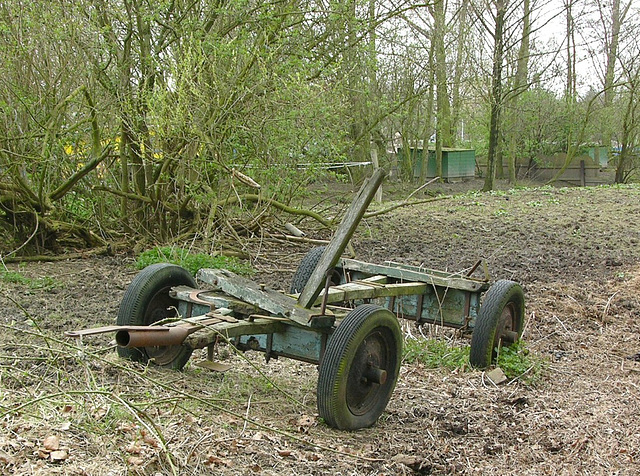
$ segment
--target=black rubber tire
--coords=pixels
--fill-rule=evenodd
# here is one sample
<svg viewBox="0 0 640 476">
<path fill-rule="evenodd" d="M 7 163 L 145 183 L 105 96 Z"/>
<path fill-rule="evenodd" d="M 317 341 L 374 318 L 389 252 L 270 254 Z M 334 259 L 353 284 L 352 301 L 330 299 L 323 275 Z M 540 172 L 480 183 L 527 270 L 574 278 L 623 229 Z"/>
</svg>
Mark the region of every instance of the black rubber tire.
<svg viewBox="0 0 640 476">
<path fill-rule="evenodd" d="M 314 271 L 326 247 L 324 246 L 313 248 L 303 257 L 292 279 L 290 290 L 290 294 L 301 293 Z M 340 281 L 340 273 L 338 270 L 334 270 L 331 280 L 331 285 L 337 285 Z"/>
<path fill-rule="evenodd" d="M 485 295 L 477 317 L 471 339 L 470 362 L 473 367 L 482 369 L 490 366 L 497 356 L 497 349 L 504 343 L 510 344 L 520 339 L 524 327 L 525 309 L 525 303 L 524 292 L 518 283 L 507 280 L 500 280 L 490 287 Z M 510 337 L 515 331 L 517 338 Z"/>
<path fill-rule="evenodd" d="M 329 426 L 343 430 L 355 430 L 368 427 L 375 423 L 386 407 L 390 399 L 398 377 L 402 356 L 402 332 L 397 319 L 389 310 L 373 304 L 364 304 L 351 311 L 338 326 L 328 342 L 327 347 L 320 363 L 317 390 L 317 402 L 319 414 Z M 376 372 L 384 371 L 383 377 L 378 373 L 376 382 Z"/>
<path fill-rule="evenodd" d="M 179 266 L 166 263 L 159 263 L 148 266 L 137 275 L 127 288 L 119 308 L 117 319 L 117 325 L 149 325 L 166 318 L 175 317 L 178 301 L 169 296 L 169 292 L 172 287 L 183 285 L 196 288 L 195 280 L 188 271 Z M 180 345 L 137 348 L 130 348 L 118 347 L 118 353 L 120 357 L 143 363 L 151 362 L 159 366 L 178 370 L 182 369 L 191 356 L 192 350 Z"/>
</svg>

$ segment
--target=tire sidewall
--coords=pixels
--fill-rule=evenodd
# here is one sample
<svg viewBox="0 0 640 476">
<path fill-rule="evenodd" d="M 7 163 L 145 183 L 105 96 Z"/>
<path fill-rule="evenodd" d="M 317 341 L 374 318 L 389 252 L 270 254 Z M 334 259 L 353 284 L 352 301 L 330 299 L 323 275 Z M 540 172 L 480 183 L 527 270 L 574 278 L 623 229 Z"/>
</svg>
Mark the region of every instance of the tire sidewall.
<svg viewBox="0 0 640 476">
<path fill-rule="evenodd" d="M 397 382 L 401 362 L 402 342 L 402 333 L 398 322 L 391 312 L 384 308 L 373 305 L 363 305 L 355 309 L 361 312 L 355 315 L 356 321 L 348 322 L 351 312 L 335 331 L 329 342 L 319 369 L 318 390 L 319 408 L 321 415 L 330 426 L 344 430 L 353 430 L 368 427 L 374 424 L 387 406 Z M 353 414 L 346 404 L 349 372 L 361 344 L 366 338 L 381 327 L 385 333 L 390 331 L 395 349 L 395 357 L 392 353 L 394 349 L 390 349 L 390 358 L 395 359 L 394 368 L 387 374 L 387 380 L 379 391 L 383 395 L 368 412 L 362 415 Z M 329 378 L 329 384 L 323 387 L 322 384 L 327 372 L 333 373 Z M 371 314 L 363 315 L 367 309 L 371 310 Z M 322 393 L 328 390 L 329 396 Z"/>
<path fill-rule="evenodd" d="M 323 246 L 313 248 L 307 252 L 300 262 L 292 278 L 290 289 L 290 294 L 301 293 L 314 271 L 326 247 Z"/>
<path fill-rule="evenodd" d="M 119 308 L 116 324 L 126 326 L 130 325 L 141 326 L 153 325 L 153 321 L 147 318 L 147 310 L 159 293 L 167 292 L 172 287 L 183 285 L 192 287 L 196 286 L 195 280 L 187 270 L 179 266 L 167 263 L 157 263 L 144 268 L 127 287 Z M 145 363 L 149 361 L 149 357 L 143 348 L 128 348 L 118 347 L 118 354 L 122 357 Z M 182 368 L 189 358 L 191 353 L 186 347 L 168 367 L 175 368 Z"/>
<path fill-rule="evenodd" d="M 485 296 L 478 315 L 471 339 L 470 362 L 473 367 L 480 368 L 485 368 L 491 365 L 495 357 L 495 348 L 498 330 L 502 313 L 505 307 L 512 303 L 515 309 L 514 324 L 514 330 L 520 338 L 524 325 L 524 293 L 521 286 L 517 282 L 506 280 L 500 280 L 489 289 Z"/>
</svg>

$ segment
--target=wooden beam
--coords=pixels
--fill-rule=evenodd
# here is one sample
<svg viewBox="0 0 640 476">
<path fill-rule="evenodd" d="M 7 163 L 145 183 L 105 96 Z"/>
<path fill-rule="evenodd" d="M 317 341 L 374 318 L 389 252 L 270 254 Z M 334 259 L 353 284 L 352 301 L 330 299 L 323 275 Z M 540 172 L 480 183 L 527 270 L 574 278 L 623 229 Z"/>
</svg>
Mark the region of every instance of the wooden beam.
<svg viewBox="0 0 640 476">
<path fill-rule="evenodd" d="M 364 183 L 346 213 L 331 241 L 324 251 L 312 275 L 298 298 L 298 305 L 307 309 L 312 307 L 324 286 L 326 279 L 326 275 L 338 262 L 347 245 L 384 178 L 385 174 L 384 170 L 379 169 Z"/>
<path fill-rule="evenodd" d="M 191 349 L 198 349 L 203 348 L 216 341 L 217 337 L 221 335 L 227 338 L 230 338 L 238 336 L 255 334 L 258 335 L 284 331 L 286 325 L 281 322 L 268 319 L 257 319 L 253 321 L 242 320 L 236 323 L 223 322 L 203 328 L 197 331 L 185 338 L 183 345 Z"/>
<path fill-rule="evenodd" d="M 420 295 L 426 293 L 430 288 L 430 284 L 413 282 L 407 283 L 379 284 L 369 284 L 362 281 L 358 281 L 330 287 L 328 291 L 327 304 L 355 300 L 394 296 Z M 322 301 L 324 293 L 323 291 L 316 300 L 317 305 Z"/>
<path fill-rule="evenodd" d="M 455 273 L 449 274 L 442 272 L 430 270 L 418 271 L 421 268 L 395 264 L 388 266 L 372 264 L 350 259 L 342 259 L 342 269 L 349 271 L 358 271 L 366 274 L 377 275 L 385 275 L 389 277 L 409 282 L 418 282 L 425 283 L 444 288 L 451 288 L 474 292 L 479 292 L 487 290 L 490 285 L 486 282 L 477 280 L 470 278 L 466 278 L 459 274 Z"/>
</svg>

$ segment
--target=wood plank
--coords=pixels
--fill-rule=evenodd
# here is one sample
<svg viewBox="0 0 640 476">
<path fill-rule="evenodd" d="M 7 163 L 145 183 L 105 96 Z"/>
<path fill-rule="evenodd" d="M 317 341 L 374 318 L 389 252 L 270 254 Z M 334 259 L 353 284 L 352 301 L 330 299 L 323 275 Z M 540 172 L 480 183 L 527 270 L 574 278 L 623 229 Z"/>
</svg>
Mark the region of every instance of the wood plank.
<svg viewBox="0 0 640 476">
<path fill-rule="evenodd" d="M 325 249 L 312 275 L 298 298 L 298 305 L 308 310 L 316 301 L 325 284 L 327 274 L 338 262 L 347 245 L 384 178 L 385 174 L 383 170 L 379 168 L 363 185 L 354 199 L 329 244 Z"/>
<path fill-rule="evenodd" d="M 463 277 L 458 274 L 452 274 L 447 277 L 441 272 L 434 274 L 398 266 L 387 266 L 372 264 L 350 259 L 342 259 L 341 263 L 342 269 L 362 272 L 366 274 L 379 275 L 386 275 L 392 278 L 399 279 L 410 282 L 420 282 L 446 288 L 451 288 L 474 292 L 485 291 L 490 286 L 486 282 L 474 280 Z"/>
<path fill-rule="evenodd" d="M 427 291 L 429 285 L 424 283 L 404 283 L 382 284 L 370 284 L 355 282 L 351 282 L 336 286 L 329 287 L 328 293 L 327 304 L 355 300 L 394 296 L 416 295 L 423 294 Z M 323 301 L 324 289 L 317 299 L 315 305 Z"/>
<path fill-rule="evenodd" d="M 255 306 L 226 294 L 209 290 L 199 290 L 186 286 L 178 286 L 171 289 L 170 295 L 180 301 L 196 304 L 205 303 L 213 309 L 224 308 L 230 309 L 238 315 L 248 316 L 256 312 Z M 198 293 L 196 299 L 193 298 L 194 291 Z"/>
<path fill-rule="evenodd" d="M 204 269 L 198 271 L 196 278 L 231 296 L 255 306 L 256 308 L 273 315 L 290 319 L 304 326 L 308 326 L 312 316 L 311 312 L 298 306 L 295 299 L 235 274 L 227 270 L 219 269 Z"/>
</svg>

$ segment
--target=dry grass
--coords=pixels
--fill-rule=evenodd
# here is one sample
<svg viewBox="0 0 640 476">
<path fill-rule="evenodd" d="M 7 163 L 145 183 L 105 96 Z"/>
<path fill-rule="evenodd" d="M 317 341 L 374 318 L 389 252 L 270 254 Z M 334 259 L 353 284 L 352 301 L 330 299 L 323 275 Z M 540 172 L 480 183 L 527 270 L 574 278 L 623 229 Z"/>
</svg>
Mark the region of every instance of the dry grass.
<svg viewBox="0 0 640 476">
<path fill-rule="evenodd" d="M 525 335 L 530 350 L 549 362 L 544 380 L 531 387 L 516 381 L 496 387 L 482 373 L 427 369 L 418 363 L 404 366 L 394 396 L 377 426 L 353 433 L 331 430 L 316 415 L 316 368 L 284 359 L 265 365 L 261 355 L 246 353 L 248 361 L 220 347 L 220 358 L 234 366 L 227 374 L 214 374 L 189 365 L 183 373 L 165 372 L 118 360 L 107 337 L 87 340 L 82 347 L 61 337 L 64 330 L 112 323 L 123 289 L 135 273 L 122 259 L 104 259 L 28 265 L 18 271 L 28 278 L 57 277 L 54 287 L 33 289 L 19 283 L 0 282 L 0 469 L 4 474 L 63 475 L 336 474 L 350 475 L 389 474 L 630 474 L 640 473 L 640 362 L 627 358 L 640 352 L 640 249 L 628 240 L 639 240 L 637 192 L 618 190 L 602 191 L 600 202 L 612 207 L 600 209 L 582 233 L 600 249 L 576 248 L 576 237 L 565 217 L 584 214 L 593 191 L 565 191 L 560 198 L 568 208 L 555 210 L 525 206 L 528 201 L 548 199 L 529 191 L 525 198 L 482 197 L 482 208 L 461 199 L 452 212 L 427 206 L 420 210 L 439 226 L 428 228 L 416 213 L 391 215 L 369 222 L 356 241 L 364 259 L 421 262 L 428 258 L 434 267 L 453 269 L 465 266 L 479 255 L 488 257 L 495 276 L 517 278 L 526 286 L 528 322 Z M 258 241 L 252 245 L 260 251 L 261 281 L 284 289 L 297 259 L 307 250 L 293 246 L 270 251 Z M 614 266 L 604 263 L 616 248 L 604 248 L 608 242 L 626 244 Z M 495 222 L 495 209 L 506 209 L 514 222 Z M 623 227 L 612 220 L 621 210 L 629 215 Z M 425 335 L 450 336 L 438 328 L 425 328 Z M 456 245 L 442 249 L 447 235 Z M 58 438 L 58 450 L 51 449 L 51 436 Z M 544 213 L 539 222 L 532 213 Z M 467 240 L 474 231 L 476 242 Z"/>
</svg>

